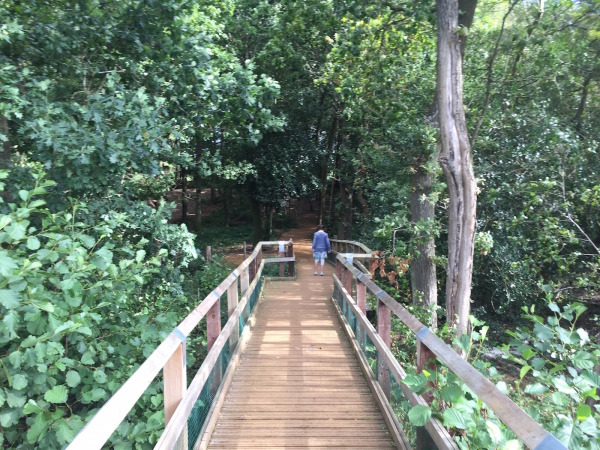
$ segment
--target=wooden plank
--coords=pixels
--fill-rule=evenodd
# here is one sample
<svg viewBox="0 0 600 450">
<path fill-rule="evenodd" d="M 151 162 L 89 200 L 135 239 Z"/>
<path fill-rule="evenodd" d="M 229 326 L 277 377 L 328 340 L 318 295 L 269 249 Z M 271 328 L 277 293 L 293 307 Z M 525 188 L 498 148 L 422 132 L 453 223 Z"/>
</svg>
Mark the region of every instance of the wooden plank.
<svg viewBox="0 0 600 450">
<path fill-rule="evenodd" d="M 322 447 L 319 442 L 330 447 L 348 447 L 348 436 L 359 436 L 367 449 L 369 441 L 377 448 L 394 448 L 380 411 L 375 404 L 349 343 L 345 337 L 328 299 L 331 288 L 331 277 L 313 277 L 310 263 L 298 265 L 298 282 L 268 282 L 265 288 L 266 298 L 263 302 L 251 339 L 239 363 L 210 442 L 210 448 L 242 448 L 247 445 L 253 445 L 257 448 L 269 448 L 281 444 L 276 440 L 285 437 L 284 446 Z M 321 291 L 318 287 L 325 284 L 329 286 Z M 309 281 L 312 288 L 306 288 Z"/>
<path fill-rule="evenodd" d="M 350 300 L 348 293 L 344 289 L 339 279 L 334 275 L 333 280 L 347 300 L 348 307 L 354 312 L 355 316 L 361 323 L 362 328 L 367 334 L 377 349 L 379 358 L 385 361 L 385 363 L 398 383 L 404 395 L 411 405 L 422 405 L 426 406 L 427 402 L 419 395 L 412 392 L 408 386 L 401 382 L 406 376 L 406 373 L 395 358 L 388 347 L 383 341 L 366 317 L 360 314 L 360 311 L 355 303 Z M 438 449 L 452 449 L 457 450 L 458 447 L 446 430 L 438 420 L 432 418 L 427 423 L 425 427 L 434 440 Z"/>
</svg>

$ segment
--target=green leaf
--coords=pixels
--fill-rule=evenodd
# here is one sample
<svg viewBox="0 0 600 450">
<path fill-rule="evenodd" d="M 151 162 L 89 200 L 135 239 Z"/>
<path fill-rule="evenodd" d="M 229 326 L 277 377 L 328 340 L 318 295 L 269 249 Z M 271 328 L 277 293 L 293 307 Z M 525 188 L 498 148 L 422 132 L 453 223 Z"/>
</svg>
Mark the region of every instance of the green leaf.
<svg viewBox="0 0 600 450">
<path fill-rule="evenodd" d="M 27 403 L 23 408 L 23 413 L 26 415 L 37 413 L 42 411 L 40 407 L 38 405 L 33 399 L 29 399 Z"/>
<path fill-rule="evenodd" d="M 8 252 L 4 250 L 0 250 L 0 275 L 7 277 L 9 277 L 12 273 L 17 267 L 17 262 L 9 256 Z"/>
<path fill-rule="evenodd" d="M 77 416 L 72 416 L 68 419 L 61 419 L 56 422 L 53 426 L 56 430 L 56 436 L 60 444 L 63 445 L 70 443 L 81 429 L 83 428 L 84 424 L 82 420 Z"/>
<path fill-rule="evenodd" d="M 27 248 L 32 251 L 38 250 L 40 248 L 41 244 L 38 238 L 36 237 L 29 237 L 27 240 Z"/>
<path fill-rule="evenodd" d="M 68 397 L 68 391 L 66 387 L 62 385 L 59 385 L 54 387 L 50 390 L 45 393 L 44 399 L 50 403 L 58 404 L 66 402 Z"/>
<path fill-rule="evenodd" d="M 17 374 L 13 376 L 12 381 L 12 385 L 14 389 L 19 390 L 24 389 L 28 384 L 27 376 L 23 374 Z"/>
<path fill-rule="evenodd" d="M 81 380 L 81 378 L 78 372 L 72 370 L 66 373 L 66 382 L 69 387 L 73 388 L 80 384 Z"/>
<path fill-rule="evenodd" d="M 530 348 L 528 348 L 522 352 L 522 357 L 526 360 L 528 360 L 534 356 L 537 353 Z"/>
<path fill-rule="evenodd" d="M 454 384 L 447 386 L 443 389 L 441 393 L 441 397 L 444 401 L 453 403 L 456 402 L 464 395 L 462 389 L 457 385 Z"/>
<path fill-rule="evenodd" d="M 544 394 L 548 392 L 548 388 L 543 385 L 539 383 L 534 383 L 536 384 L 530 384 L 525 387 L 525 393 L 532 395 L 537 395 Z"/>
<path fill-rule="evenodd" d="M 493 444 L 497 445 L 501 442 L 502 438 L 502 433 L 499 427 L 494 423 L 489 420 L 486 421 L 486 426 L 488 433 L 489 434 Z"/>
<path fill-rule="evenodd" d="M 443 422 L 444 426 L 453 427 L 461 429 L 467 429 L 467 423 L 461 411 L 455 408 L 449 408 L 443 411 Z"/>
<path fill-rule="evenodd" d="M 144 250 L 138 250 L 136 253 L 136 262 L 140 263 L 144 258 L 146 254 L 146 251 Z"/>
<path fill-rule="evenodd" d="M 88 365 L 92 365 L 94 364 L 94 360 L 92 354 L 88 352 L 85 352 L 82 356 L 81 360 L 82 364 Z"/>
<path fill-rule="evenodd" d="M 501 450 L 520 450 L 523 448 L 522 447 L 519 441 L 515 439 L 506 442 L 501 448 Z"/>
<path fill-rule="evenodd" d="M 573 355 L 573 362 L 576 367 L 582 369 L 594 369 L 597 363 L 597 361 L 592 354 L 584 351 L 580 350 Z"/>
<path fill-rule="evenodd" d="M 416 426 L 424 426 L 429 420 L 432 414 L 431 408 L 427 406 L 423 405 L 416 405 L 411 408 L 408 414 L 409 419 L 412 424 Z"/>
<path fill-rule="evenodd" d="M 531 366 L 527 365 L 526 365 L 522 367 L 520 371 L 520 379 L 522 380 L 526 375 L 532 368 Z"/>
<path fill-rule="evenodd" d="M 96 382 L 101 384 L 106 383 L 107 379 L 107 377 L 104 371 L 100 369 L 99 369 L 94 372 L 93 376 Z"/>
<path fill-rule="evenodd" d="M 26 393 L 25 393 L 14 391 L 7 390 L 6 395 L 7 393 L 7 402 L 8 406 L 13 407 L 22 408 L 26 401 Z"/>
<path fill-rule="evenodd" d="M 20 300 L 20 294 L 12 290 L 6 289 L 2 289 L 0 292 L 0 304 L 7 309 L 13 309 L 19 306 Z"/>
<path fill-rule="evenodd" d="M 591 408 L 590 406 L 584 403 L 581 403 L 577 408 L 577 418 L 579 421 L 583 421 L 590 417 L 592 413 Z"/>
<path fill-rule="evenodd" d="M 25 190 L 19 190 L 18 194 L 22 201 L 26 202 L 28 200 L 29 196 L 29 192 Z"/>
<path fill-rule="evenodd" d="M 21 413 L 19 409 L 13 408 L 11 409 L 3 409 L 0 413 L 0 425 L 5 428 L 7 428 L 18 423 Z"/>
</svg>

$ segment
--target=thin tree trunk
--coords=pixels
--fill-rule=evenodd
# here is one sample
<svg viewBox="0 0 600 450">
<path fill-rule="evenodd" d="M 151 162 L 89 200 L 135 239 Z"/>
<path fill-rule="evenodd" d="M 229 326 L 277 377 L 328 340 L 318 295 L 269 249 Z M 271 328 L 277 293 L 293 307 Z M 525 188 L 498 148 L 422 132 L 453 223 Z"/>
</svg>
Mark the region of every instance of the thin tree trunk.
<svg viewBox="0 0 600 450">
<path fill-rule="evenodd" d="M 431 328 L 437 328 L 437 314 L 433 306 L 437 306 L 437 276 L 435 262 L 435 244 L 433 236 L 420 233 L 417 235 L 413 234 L 412 239 L 416 239 L 416 248 L 418 255 L 412 259 L 410 267 L 412 299 L 413 304 L 427 307 L 433 309 L 430 324 Z M 433 175 L 425 170 L 420 164 L 412 178 L 411 203 L 411 221 L 413 225 L 421 221 L 433 223 L 434 219 L 435 206 L 429 199 L 433 182 Z"/>
<path fill-rule="evenodd" d="M 251 210 L 252 215 L 253 233 L 253 245 L 256 246 L 256 244 L 262 240 L 262 235 L 263 231 L 262 222 L 260 203 L 254 199 L 250 197 L 249 199 Z"/>
<path fill-rule="evenodd" d="M 437 0 L 438 33 L 437 54 L 437 96 L 439 112 L 441 147 L 440 162 L 445 176 L 450 198 L 448 236 L 448 260 L 446 298 L 449 323 L 456 326 L 456 335 L 460 336 L 468 331 L 468 316 L 470 309 L 470 304 L 476 219 L 476 184 L 473 171 L 471 150 L 466 125 L 462 95 L 463 89 L 461 47 L 458 30 L 458 16 L 459 12 L 457 0 Z"/>
<path fill-rule="evenodd" d="M 322 162 L 321 171 L 321 189 L 320 194 L 319 217 L 319 224 L 322 224 L 324 219 L 324 211 L 326 198 L 327 180 L 327 176 L 328 168 L 327 164 L 330 159 L 330 155 L 333 154 L 335 142 L 335 138 L 337 134 L 338 124 L 338 120 L 337 113 L 334 117 L 328 139 L 327 154 L 324 158 Z"/>
<path fill-rule="evenodd" d="M 6 139 L 2 143 L 2 147 L 0 151 L 0 167 L 4 168 L 8 167 L 11 155 L 10 148 L 10 142 L 8 121 L 5 116 L 0 116 L 0 133 L 4 135 Z"/>
<path fill-rule="evenodd" d="M 223 197 L 223 201 L 226 223 L 226 227 L 230 227 L 230 213 L 232 197 L 232 189 L 230 188 L 224 188 Z"/>
<path fill-rule="evenodd" d="M 188 214 L 188 210 L 187 187 L 187 167 L 181 167 L 182 188 L 181 203 L 182 204 L 181 211 L 181 224 L 186 223 Z"/>
<path fill-rule="evenodd" d="M 195 202 L 194 228 L 196 232 L 200 231 L 202 222 L 201 218 L 202 210 L 202 191 L 201 176 L 198 169 L 200 163 L 202 158 L 203 149 L 202 142 L 196 141 L 195 156 L 196 167 L 194 171 Z"/>
<path fill-rule="evenodd" d="M 582 120 L 585 108 L 587 102 L 588 92 L 589 85 L 592 79 L 593 72 L 591 70 L 586 76 L 583 83 L 581 96 L 578 108 L 574 120 L 575 125 L 575 129 L 578 135 L 581 135 L 582 127 Z"/>
</svg>

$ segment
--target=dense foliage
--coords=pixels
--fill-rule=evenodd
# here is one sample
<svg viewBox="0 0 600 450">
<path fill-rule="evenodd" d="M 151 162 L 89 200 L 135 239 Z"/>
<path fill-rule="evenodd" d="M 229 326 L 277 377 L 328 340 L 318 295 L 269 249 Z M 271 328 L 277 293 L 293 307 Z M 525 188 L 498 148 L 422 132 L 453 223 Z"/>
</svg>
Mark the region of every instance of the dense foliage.
<svg viewBox="0 0 600 450">
<path fill-rule="evenodd" d="M 411 292 L 411 268 L 430 241 L 440 289 L 445 283 L 448 193 L 440 174 L 435 92 L 436 2 L 328 0 L 287 1 L 241 0 L 148 1 L 0 1 L 0 429 L 3 447 L 63 447 L 197 300 L 220 279 L 225 269 L 204 263 L 197 249 L 268 237 L 291 199 L 308 197 L 333 236 L 358 239 L 389 256 L 379 275 L 392 282 L 386 289 L 403 303 L 418 302 L 419 293 Z M 474 314 L 490 324 L 488 335 L 506 345 L 506 358 L 520 369 L 513 379 L 496 381 L 571 448 L 593 448 L 598 439 L 597 321 L 600 292 L 600 3 L 563 0 L 533 2 L 479 0 L 473 20 L 459 31 L 464 41 L 464 98 L 479 193 L 472 299 Z M 419 413 L 438 414 L 464 448 L 509 447 L 512 437 L 458 381 L 448 376 L 433 408 Z M 131 413 L 145 419 L 126 421 L 113 437 L 127 436 L 133 447 L 147 448 L 162 428 L 161 389 L 157 383 Z M 423 192 L 416 203 L 436 206 L 430 217 L 414 220 L 414 192 Z M 493 380 L 505 374 L 478 356 L 474 364 Z M 202 188 L 214 189 L 211 218 L 206 219 Z M 484 354 L 482 324 L 474 320 L 472 338 Z M 466 354 L 474 351 L 470 340 L 454 344 Z M 439 308 L 440 332 L 446 336 L 444 311 Z M 175 205 L 182 216 L 179 225 L 170 216 Z M 423 388 L 423 376 L 414 376 L 415 390 Z M 201 359 L 203 335 L 198 335 L 198 355 Z M 431 185 L 422 191 L 419 176 Z M 223 228 L 242 224 L 225 235 Z"/>
</svg>

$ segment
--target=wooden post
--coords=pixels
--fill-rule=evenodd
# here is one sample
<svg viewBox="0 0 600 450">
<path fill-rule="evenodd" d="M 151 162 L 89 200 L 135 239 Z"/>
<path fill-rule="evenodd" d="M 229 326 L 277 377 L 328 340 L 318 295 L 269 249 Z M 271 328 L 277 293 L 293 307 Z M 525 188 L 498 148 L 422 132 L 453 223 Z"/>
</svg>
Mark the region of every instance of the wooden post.
<svg viewBox="0 0 600 450">
<path fill-rule="evenodd" d="M 227 292 L 228 317 L 231 317 L 237 306 L 239 301 L 238 292 L 238 279 L 235 279 L 228 289 Z M 230 348 L 232 351 L 236 348 L 239 338 L 239 321 L 238 319 L 235 329 L 232 333 L 230 340 Z"/>
<path fill-rule="evenodd" d="M 353 279 L 352 272 L 344 266 L 342 269 L 342 284 L 347 291 L 352 298 L 353 294 L 353 288 L 352 290 Z"/>
<path fill-rule="evenodd" d="M 421 339 L 417 336 L 417 372 L 420 373 L 425 369 L 429 372 L 436 372 L 436 356 L 427 346 L 422 343 Z M 416 450 L 426 450 L 432 448 L 436 448 L 433 440 L 425 428 L 426 427 L 417 427 L 417 433 Z M 431 404 L 433 397 L 433 392 L 430 390 L 422 394 L 422 396 L 428 404 Z"/>
<path fill-rule="evenodd" d="M 366 317 L 366 285 L 357 279 L 356 283 L 357 305 L 361 311 Z"/>
<path fill-rule="evenodd" d="M 437 369 L 436 360 L 436 356 L 427 346 L 423 344 L 421 340 L 417 336 L 417 373 L 423 372 L 423 370 L 427 370 L 429 372 L 435 372 Z M 422 394 L 423 397 L 430 405 L 433 399 L 433 395 L 431 391 L 428 391 Z"/>
<path fill-rule="evenodd" d="M 187 387 L 186 362 L 185 354 L 186 356 L 185 342 L 182 342 L 167 362 L 163 368 L 164 400 L 165 427 L 167 426 L 179 404 L 185 395 Z M 188 432 L 186 426 L 182 432 L 175 448 L 177 450 L 183 450 L 188 448 Z"/>
<path fill-rule="evenodd" d="M 391 346 L 391 313 L 389 308 L 379 299 L 377 302 L 377 331 L 379 335 L 389 349 Z M 384 362 L 384 358 L 378 358 L 378 372 L 377 379 L 384 393 L 389 401 L 391 386 L 390 388 L 389 371 Z"/>
<path fill-rule="evenodd" d="M 209 352 L 218 337 L 221 331 L 221 325 L 220 302 L 220 297 L 215 303 L 209 310 L 206 316 L 207 322 L 207 349 Z"/>
<path fill-rule="evenodd" d="M 249 269 L 249 280 L 250 284 L 254 279 L 256 274 L 256 257 L 250 262 Z"/>
<path fill-rule="evenodd" d="M 247 246 L 246 242 L 243 242 L 243 248 L 244 260 L 246 260 L 247 256 Z"/>
<path fill-rule="evenodd" d="M 279 264 L 279 276 L 282 277 L 285 275 L 285 267 L 283 262 L 282 262 L 280 263 Z M 280 245 L 278 255 L 280 257 L 284 257 L 286 256 L 285 247 L 284 245 Z"/>
<path fill-rule="evenodd" d="M 241 277 L 241 291 L 242 297 L 246 292 L 250 283 L 249 280 L 249 271 L 247 266 L 243 271 Z"/>
<path fill-rule="evenodd" d="M 290 261 L 288 264 L 288 274 L 290 277 L 294 276 L 295 272 L 295 270 L 294 261 Z M 287 252 L 288 253 L 288 257 L 294 257 L 293 242 L 290 241 Z"/>
<path fill-rule="evenodd" d="M 237 306 L 239 301 L 238 292 L 238 279 L 235 279 L 227 290 L 228 312 L 228 318 L 232 315 Z"/>
<path fill-rule="evenodd" d="M 206 261 L 207 263 L 211 263 L 212 259 L 211 248 L 211 246 L 207 246 L 206 249 Z"/>
</svg>

